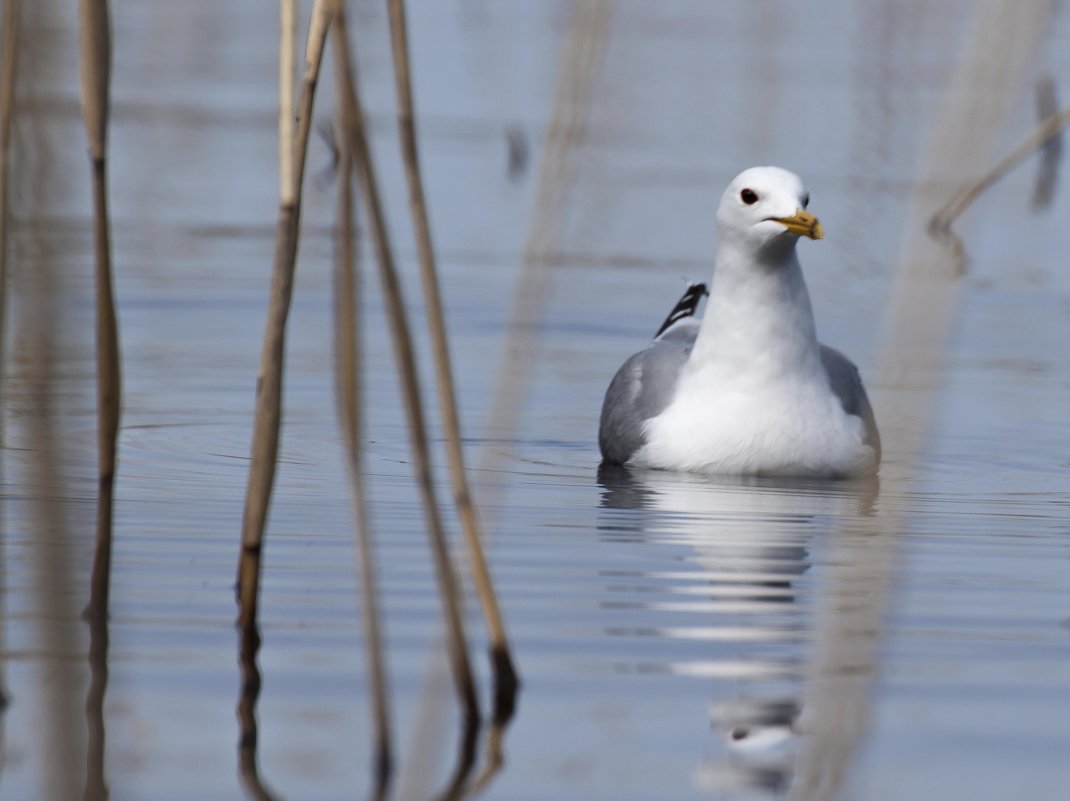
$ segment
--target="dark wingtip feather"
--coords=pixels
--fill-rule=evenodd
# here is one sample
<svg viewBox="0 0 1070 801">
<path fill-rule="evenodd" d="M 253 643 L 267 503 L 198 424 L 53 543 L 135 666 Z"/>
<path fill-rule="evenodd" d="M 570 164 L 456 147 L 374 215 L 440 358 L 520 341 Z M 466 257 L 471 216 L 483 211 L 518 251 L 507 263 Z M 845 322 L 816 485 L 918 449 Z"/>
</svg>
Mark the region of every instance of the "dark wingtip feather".
<svg viewBox="0 0 1070 801">
<path fill-rule="evenodd" d="M 656 339 L 680 320 L 693 316 L 702 298 L 709 295 L 706 283 L 690 283 L 684 294 L 674 307 L 655 334 L 653 339 Z"/>
</svg>

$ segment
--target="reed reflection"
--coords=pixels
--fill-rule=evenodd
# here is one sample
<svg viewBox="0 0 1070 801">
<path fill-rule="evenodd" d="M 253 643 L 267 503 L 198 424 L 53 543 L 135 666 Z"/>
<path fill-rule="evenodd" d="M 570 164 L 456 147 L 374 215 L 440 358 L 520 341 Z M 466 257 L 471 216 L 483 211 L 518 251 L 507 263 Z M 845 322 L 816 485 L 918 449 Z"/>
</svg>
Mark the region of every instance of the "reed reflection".
<svg viewBox="0 0 1070 801">
<path fill-rule="evenodd" d="M 680 649 L 665 649 L 674 655 L 667 664 L 652 654 L 653 669 L 711 680 L 712 700 L 707 712 L 712 736 L 707 756 L 694 772 L 694 785 L 717 793 L 780 796 L 789 788 L 802 711 L 803 680 L 812 627 L 809 612 L 812 600 L 811 549 L 844 518 L 870 514 L 876 495 L 876 482 L 856 483 L 700 476 L 602 467 L 597 477 L 602 491 L 600 528 L 604 539 L 641 541 L 652 545 L 685 546 L 682 569 L 645 573 L 638 578 L 657 580 L 666 593 L 629 599 L 627 606 L 666 622 L 641 628 L 615 629 L 608 634 L 644 635 L 684 643 L 702 643 L 697 658 L 677 659 Z M 617 581 L 611 591 L 632 592 Z"/>
<path fill-rule="evenodd" d="M 103 613 L 86 616 L 90 632 L 90 644 L 88 658 L 90 669 L 90 680 L 87 692 L 85 708 L 88 734 L 86 757 L 86 781 L 83 796 L 84 801 L 106 801 L 109 795 L 105 772 L 106 736 L 104 706 L 109 674 L 108 669 L 109 633 L 106 609 Z"/>
<path fill-rule="evenodd" d="M 237 713 L 240 729 L 238 756 L 238 769 L 241 783 L 247 797 L 253 801 L 279 801 L 279 797 L 267 788 L 259 773 L 257 757 L 258 731 L 256 708 L 261 688 L 261 676 L 256 657 L 260 646 L 260 634 L 255 628 L 242 628 L 240 632 L 239 664 L 241 672 L 241 685 Z"/>
</svg>

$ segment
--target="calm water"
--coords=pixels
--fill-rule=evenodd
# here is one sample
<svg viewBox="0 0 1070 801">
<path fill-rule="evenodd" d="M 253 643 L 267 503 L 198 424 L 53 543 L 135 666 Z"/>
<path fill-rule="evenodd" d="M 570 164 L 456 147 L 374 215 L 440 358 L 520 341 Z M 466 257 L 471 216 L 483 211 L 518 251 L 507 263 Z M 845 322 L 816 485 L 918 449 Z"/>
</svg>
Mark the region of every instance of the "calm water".
<svg viewBox="0 0 1070 801">
<path fill-rule="evenodd" d="M 884 321 L 900 256 L 926 237 L 913 216 L 926 191 L 924 163 L 976 5 L 826 2 L 799 16 L 774 3 L 617 2 L 576 31 L 570 2 L 412 2 L 411 20 L 424 158 L 475 486 L 489 531 L 491 560 L 524 682 L 516 717 L 504 736 L 505 768 L 485 789 L 486 799 L 786 798 L 802 784 L 807 744 L 831 719 L 848 741 L 824 766 L 844 764 L 847 799 L 1056 799 L 1070 794 L 1070 501 L 1068 202 L 1062 177 L 1050 208 L 1031 203 L 1037 165 L 1030 161 L 990 191 L 961 221 L 970 271 L 955 283 L 949 333 L 909 382 L 881 370 Z M 238 799 L 239 680 L 233 582 L 275 213 L 276 10 L 255 2 L 130 3 L 114 10 L 113 238 L 125 372 L 102 764 L 112 799 Z M 75 798 L 100 760 L 84 622 L 94 521 L 95 453 L 89 206 L 71 8 L 36 4 L 49 21 L 24 69 L 33 73 L 37 127 L 19 127 L 27 174 L 20 188 L 4 387 L 2 681 L 12 703 L 0 718 L 0 792 L 8 799 Z M 595 432 L 601 394 L 617 365 L 650 337 L 688 278 L 708 278 L 714 207 L 726 181 L 753 163 L 779 163 L 805 176 L 828 239 L 800 245 L 822 338 L 856 358 L 872 387 L 887 449 L 881 485 L 719 480 L 674 474 L 598 474 Z M 284 441 L 264 564 L 258 758 L 261 780 L 281 798 L 352 799 L 370 786 L 368 716 L 348 497 L 332 400 L 329 152 L 313 143 L 298 282 L 290 328 Z M 442 660 L 438 607 L 376 285 L 370 278 L 363 306 L 369 347 L 368 456 L 399 754 L 395 798 L 432 798 L 445 787 L 460 744 Z M 352 8 L 360 63 L 412 309 L 422 320 L 393 128 L 387 24 L 380 2 Z M 1062 12 L 1020 57 L 986 164 L 1031 128 L 1035 77 L 1070 80 L 1070 29 Z M 546 212 L 543 136 L 561 113 L 554 86 L 563 60 L 589 79 L 577 138 Z M 506 346 L 518 286 L 539 331 L 517 371 L 509 369 Z M 47 404 L 39 391 L 41 320 L 56 339 L 53 391 Z M 812 667 L 838 641 L 850 660 L 815 680 Z M 469 623 L 485 696 L 485 644 L 473 600 Z M 911 413 L 925 419 L 923 448 L 908 445 Z M 43 263 L 53 267 L 52 301 L 42 300 Z M 573 46 L 589 56 L 586 68 L 564 58 Z M 330 81 L 317 116 L 329 120 Z"/>
</svg>

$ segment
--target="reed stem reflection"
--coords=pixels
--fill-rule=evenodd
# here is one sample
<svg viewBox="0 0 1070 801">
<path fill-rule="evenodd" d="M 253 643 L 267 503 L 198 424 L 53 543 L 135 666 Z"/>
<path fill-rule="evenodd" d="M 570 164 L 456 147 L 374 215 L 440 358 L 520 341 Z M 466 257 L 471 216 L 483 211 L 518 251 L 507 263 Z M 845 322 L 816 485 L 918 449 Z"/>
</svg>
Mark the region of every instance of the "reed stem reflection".
<svg viewBox="0 0 1070 801">
<path fill-rule="evenodd" d="M 93 616 L 89 619 L 90 641 L 88 660 L 90 668 L 90 680 L 85 703 L 85 710 L 88 734 L 86 757 L 86 778 L 83 801 L 105 801 L 109 796 L 105 773 L 106 739 L 104 704 L 109 677 L 108 668 L 109 634 L 107 610 L 103 610 L 103 614 Z"/>
<path fill-rule="evenodd" d="M 238 771 L 240 780 L 247 797 L 253 801 L 281 801 L 279 797 L 267 787 L 259 773 L 257 753 L 258 741 L 258 729 L 256 709 L 262 683 L 257 657 L 261 641 L 258 629 L 242 628 L 239 633 L 239 661 L 241 681 L 237 713 L 240 729 L 238 752 Z"/>
</svg>

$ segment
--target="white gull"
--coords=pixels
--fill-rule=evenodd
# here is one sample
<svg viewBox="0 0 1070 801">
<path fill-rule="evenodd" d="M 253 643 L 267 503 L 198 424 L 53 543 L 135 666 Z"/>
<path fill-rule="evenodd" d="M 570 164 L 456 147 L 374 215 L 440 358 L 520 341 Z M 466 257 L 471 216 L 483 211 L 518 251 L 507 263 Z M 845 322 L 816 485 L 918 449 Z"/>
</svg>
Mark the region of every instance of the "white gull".
<svg viewBox="0 0 1070 801">
<path fill-rule="evenodd" d="M 700 295 L 692 286 L 649 347 L 625 361 L 607 390 L 601 414 L 599 445 L 605 462 L 671 470 L 725 474 L 842 477 L 872 475 L 878 470 L 881 448 L 875 418 L 856 366 L 843 354 L 818 342 L 810 300 L 796 253 L 798 237 L 823 238 L 823 230 L 817 218 L 805 210 L 810 198 L 798 175 L 776 167 L 754 167 L 738 175 L 725 191 L 717 215 L 717 246 L 707 308 L 701 324 L 690 316 Z"/>
</svg>

